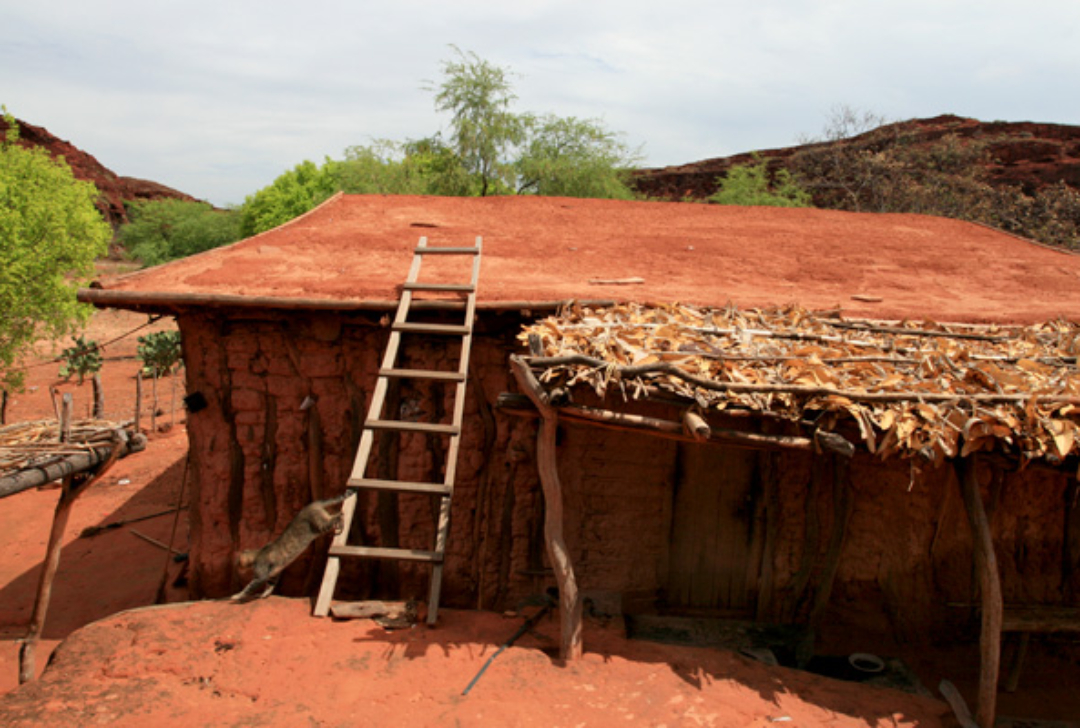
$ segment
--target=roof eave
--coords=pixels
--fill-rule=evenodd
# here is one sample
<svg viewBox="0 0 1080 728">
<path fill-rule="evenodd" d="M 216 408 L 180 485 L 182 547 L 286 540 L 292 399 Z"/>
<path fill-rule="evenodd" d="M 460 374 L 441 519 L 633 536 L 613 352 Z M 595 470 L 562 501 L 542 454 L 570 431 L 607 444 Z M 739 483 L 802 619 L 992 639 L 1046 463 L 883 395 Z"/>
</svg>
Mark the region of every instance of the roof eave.
<svg viewBox="0 0 1080 728">
<path fill-rule="evenodd" d="M 339 312 L 362 311 L 394 311 L 398 305 L 398 300 L 333 299 L 262 296 L 245 296 L 230 294 L 212 294 L 192 292 L 151 292 L 82 288 L 77 291 L 77 300 L 102 308 L 116 308 L 150 313 L 173 314 L 183 309 L 197 308 L 266 309 L 298 311 L 322 311 Z M 565 299 L 532 301 L 520 300 L 478 301 L 476 307 L 478 311 L 497 311 L 523 310 L 536 311 L 556 310 L 567 303 Z M 412 308 L 419 310 L 465 310 L 464 301 L 429 300 L 412 302 Z M 582 305 L 611 306 L 615 301 L 604 299 L 579 301 Z"/>
</svg>

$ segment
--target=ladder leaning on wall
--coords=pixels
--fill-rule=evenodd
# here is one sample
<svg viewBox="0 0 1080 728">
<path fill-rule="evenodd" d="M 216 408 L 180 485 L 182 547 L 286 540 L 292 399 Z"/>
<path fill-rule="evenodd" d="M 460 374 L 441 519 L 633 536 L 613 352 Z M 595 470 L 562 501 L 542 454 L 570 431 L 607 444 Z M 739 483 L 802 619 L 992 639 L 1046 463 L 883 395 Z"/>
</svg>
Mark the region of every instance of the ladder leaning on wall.
<svg viewBox="0 0 1080 728">
<path fill-rule="evenodd" d="M 314 609 L 315 616 L 326 616 L 329 612 L 340 571 L 341 558 L 378 558 L 432 563 L 432 573 L 427 618 L 428 624 L 434 624 L 437 617 L 444 559 L 450 524 L 451 497 L 453 493 L 462 426 L 482 240 L 477 236 L 474 247 L 444 247 L 428 246 L 426 237 L 420 239 L 403 289 L 362 432 L 343 506 L 343 526 L 332 542 L 322 583 Z M 440 501 L 434 548 L 430 550 L 351 545 L 347 541 L 356 512 L 357 494 L 361 489 L 437 496 Z M 443 483 L 428 483 L 370 478 L 365 475 L 372 450 L 375 431 L 394 432 L 416 432 L 449 437 Z M 390 379 L 405 380 L 430 380 L 456 383 L 450 424 L 416 422 L 389 418 L 398 413 L 383 414 Z M 430 335 L 461 338 L 459 363 L 457 370 L 433 371 L 396 368 L 403 334 Z M 465 315 L 463 324 L 442 324 L 408 321 L 414 292 L 451 292 L 465 294 Z M 428 255 L 449 256 L 472 256 L 471 281 L 466 284 L 421 283 L 419 277 L 423 258 Z"/>
</svg>

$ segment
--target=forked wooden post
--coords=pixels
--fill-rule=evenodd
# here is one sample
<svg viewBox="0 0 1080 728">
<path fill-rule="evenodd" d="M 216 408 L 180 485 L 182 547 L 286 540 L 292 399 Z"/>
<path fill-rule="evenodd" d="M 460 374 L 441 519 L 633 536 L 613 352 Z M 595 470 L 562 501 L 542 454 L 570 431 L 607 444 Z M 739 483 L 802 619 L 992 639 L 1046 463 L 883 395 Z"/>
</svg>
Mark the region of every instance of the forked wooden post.
<svg viewBox="0 0 1080 728">
<path fill-rule="evenodd" d="M 1000 580 L 989 522 L 982 502 L 977 475 L 977 456 L 973 455 L 953 461 L 972 532 L 975 568 L 978 576 L 981 600 L 980 667 L 976 715 L 975 720 L 980 728 L 991 728 L 995 724 L 997 691 L 1000 667 L 1001 635 L 1003 620 L 1003 599 Z"/>
<path fill-rule="evenodd" d="M 563 533 L 563 505 L 561 485 L 558 474 L 556 452 L 557 413 L 549 405 L 530 369 L 519 356 L 510 356 L 514 375 L 520 387 L 530 398 L 541 414 L 537 445 L 537 463 L 545 501 L 545 538 L 546 546 L 559 588 L 561 630 L 560 657 L 565 660 L 579 659 L 582 653 L 582 601 Z"/>
<path fill-rule="evenodd" d="M 61 494 L 56 507 L 31 619 L 26 636 L 21 645 L 19 655 L 19 683 L 23 684 L 33 679 L 35 674 L 35 649 L 43 629 L 51 597 L 52 586 L 58 567 L 63 536 L 74 500 L 113 465 L 124 447 L 126 436 L 119 429 L 114 436 L 111 450 L 107 459 L 93 471 L 69 475 L 63 477 Z"/>
</svg>

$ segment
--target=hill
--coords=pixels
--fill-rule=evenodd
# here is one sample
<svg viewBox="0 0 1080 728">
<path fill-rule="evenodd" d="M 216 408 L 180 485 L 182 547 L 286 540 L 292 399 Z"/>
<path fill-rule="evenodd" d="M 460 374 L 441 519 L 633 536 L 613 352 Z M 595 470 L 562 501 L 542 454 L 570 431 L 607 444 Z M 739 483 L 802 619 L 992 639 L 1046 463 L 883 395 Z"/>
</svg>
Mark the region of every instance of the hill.
<svg viewBox="0 0 1080 728">
<path fill-rule="evenodd" d="M 1080 190 L 1080 126 L 1027 122 L 987 122 L 951 115 L 942 116 L 899 122 L 843 140 L 808 144 L 760 151 L 758 156 L 770 162 L 770 166 L 786 166 L 799 153 L 833 147 L 856 146 L 884 133 L 891 138 L 903 138 L 906 144 L 927 147 L 951 135 L 962 141 L 984 142 L 986 153 L 983 162 L 986 182 L 998 187 L 1016 186 L 1031 196 L 1061 181 L 1076 190 Z M 635 174 L 635 186 L 641 192 L 653 198 L 678 200 L 685 199 L 703 200 L 718 191 L 717 178 L 724 176 L 731 167 L 753 163 L 751 152 L 709 159 L 682 165 L 640 170 Z"/>
<path fill-rule="evenodd" d="M 143 200 L 172 199 L 195 201 L 194 197 L 156 182 L 118 175 L 103 165 L 94 157 L 65 140 L 59 139 L 44 128 L 16 119 L 19 129 L 19 140 L 22 145 L 45 147 L 54 157 L 63 156 L 77 179 L 93 182 L 102 194 L 97 205 L 107 222 L 115 229 L 128 220 L 124 202 Z M 0 116 L 0 135 L 7 131 L 7 122 Z"/>
</svg>

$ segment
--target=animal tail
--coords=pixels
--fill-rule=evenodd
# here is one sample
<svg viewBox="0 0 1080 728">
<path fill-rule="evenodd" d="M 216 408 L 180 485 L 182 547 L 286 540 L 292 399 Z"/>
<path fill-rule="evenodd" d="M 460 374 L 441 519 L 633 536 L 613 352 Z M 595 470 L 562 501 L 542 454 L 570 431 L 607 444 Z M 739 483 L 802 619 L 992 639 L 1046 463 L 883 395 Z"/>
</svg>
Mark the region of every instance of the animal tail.
<svg viewBox="0 0 1080 728">
<path fill-rule="evenodd" d="M 322 501 L 321 502 L 325 507 L 330 508 L 341 505 L 350 493 L 347 490 L 338 495 Z"/>
</svg>

